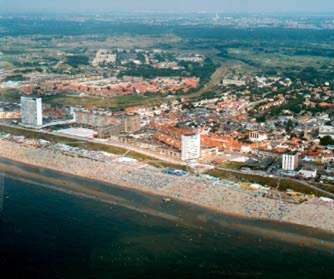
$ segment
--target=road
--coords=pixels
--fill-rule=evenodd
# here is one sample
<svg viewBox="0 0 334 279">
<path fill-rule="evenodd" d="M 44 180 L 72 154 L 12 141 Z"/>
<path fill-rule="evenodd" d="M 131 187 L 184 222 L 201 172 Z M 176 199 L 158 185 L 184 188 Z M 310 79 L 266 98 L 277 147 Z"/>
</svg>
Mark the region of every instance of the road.
<svg viewBox="0 0 334 279">
<path fill-rule="evenodd" d="M 266 175 L 256 174 L 254 175 L 259 176 L 265 178 L 270 178 L 279 180 L 281 179 L 285 179 L 288 181 L 295 182 L 301 184 L 306 187 L 310 189 L 318 191 L 329 197 L 333 198 L 334 200 L 334 194 L 326 191 L 307 182 L 306 181 L 289 178 L 285 177 L 275 176 Z M 243 171 L 234 170 L 223 168 L 218 167 L 215 169 L 220 170 L 233 174 L 239 175 L 243 175 L 247 174 L 252 175 L 251 173 L 241 172 Z"/>
<path fill-rule="evenodd" d="M 79 140 L 85 142 L 95 143 L 113 147 L 125 149 L 128 151 L 132 151 L 158 160 L 163 161 L 167 163 L 186 166 L 187 165 L 183 161 L 172 158 L 147 149 L 142 149 L 138 147 L 123 143 L 120 142 L 115 140 L 107 140 L 109 141 L 102 140 L 88 139 L 80 137 L 74 136 L 66 135 L 59 133 L 54 132 L 50 133 L 46 132 L 48 134 L 65 137 L 70 139 Z"/>
<path fill-rule="evenodd" d="M 23 130 L 21 131 L 31 132 L 37 134 L 55 136 L 61 137 L 70 140 L 68 141 L 74 140 L 82 142 L 100 144 L 112 147 L 124 149 L 127 151 L 132 151 L 145 156 L 152 158 L 152 161 L 157 160 L 171 164 L 175 165 L 186 166 L 186 163 L 180 160 L 175 159 L 171 157 L 166 156 L 150 150 L 144 149 L 119 142 L 115 141 L 116 140 L 110 141 L 100 140 L 83 138 L 81 137 L 53 132 L 49 132 L 41 130 L 37 130 L 28 128 L 15 126 L 7 124 L 1 123 L 0 126 L 7 128 L 14 129 L 18 131 Z"/>
</svg>

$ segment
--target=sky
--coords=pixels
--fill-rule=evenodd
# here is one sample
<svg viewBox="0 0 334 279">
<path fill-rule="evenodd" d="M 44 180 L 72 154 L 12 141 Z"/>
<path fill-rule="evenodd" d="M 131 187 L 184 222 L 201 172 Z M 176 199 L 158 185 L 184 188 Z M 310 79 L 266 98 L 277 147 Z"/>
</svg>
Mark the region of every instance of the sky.
<svg viewBox="0 0 334 279">
<path fill-rule="evenodd" d="M 203 11 L 212 12 L 255 13 L 259 12 L 276 13 L 289 12 L 324 13 L 334 12 L 334 0 L 0 0 L 0 13 L 3 12 L 96 12 L 105 11 L 109 12 L 116 11 L 144 11 L 151 10 L 185 12 L 194 11 L 198 12 Z"/>
</svg>

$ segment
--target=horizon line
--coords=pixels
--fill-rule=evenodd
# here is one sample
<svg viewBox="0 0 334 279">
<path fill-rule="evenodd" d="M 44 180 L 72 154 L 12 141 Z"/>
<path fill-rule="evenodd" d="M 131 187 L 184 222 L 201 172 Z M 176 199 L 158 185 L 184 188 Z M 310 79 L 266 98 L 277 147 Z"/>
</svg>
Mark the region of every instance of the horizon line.
<svg viewBox="0 0 334 279">
<path fill-rule="evenodd" d="M 334 17 L 334 11 L 319 11 L 315 12 L 307 11 L 252 11 L 248 12 L 244 11 L 210 11 L 212 10 L 204 11 L 191 10 L 187 11 L 158 10 L 152 9 L 150 10 L 114 10 L 106 11 L 98 10 L 94 11 L 90 10 L 75 11 L 69 10 L 60 11 L 48 10 L 40 10 L 28 11 L 30 10 L 22 11 L 10 11 L 12 10 L 5 11 L 1 11 L 0 15 L 41 15 L 45 14 L 52 15 L 100 15 L 114 14 L 116 13 L 125 14 L 139 14 L 152 13 L 173 15 L 186 14 L 205 14 L 209 15 L 213 14 L 224 15 L 306 15 L 310 16 L 325 15 Z"/>
</svg>

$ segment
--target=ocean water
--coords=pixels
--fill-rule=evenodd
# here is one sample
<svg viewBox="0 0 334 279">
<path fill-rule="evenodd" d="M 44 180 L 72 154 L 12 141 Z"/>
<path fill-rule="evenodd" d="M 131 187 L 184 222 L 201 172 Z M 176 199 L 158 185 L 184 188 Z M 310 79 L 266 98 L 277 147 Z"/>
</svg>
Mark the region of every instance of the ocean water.
<svg viewBox="0 0 334 279">
<path fill-rule="evenodd" d="M 147 198 L 139 194 L 129 193 L 117 193 L 134 205 L 132 209 L 116 204 L 107 204 L 97 200 L 57 191 L 52 188 L 6 176 L 3 184 L 4 196 L 0 225 L 0 278 L 178 278 L 334 278 L 334 251 L 307 247 L 301 244 L 285 242 L 284 238 L 278 239 L 255 234 L 242 229 L 235 228 L 233 224 L 240 224 L 241 220 L 234 222 L 232 217 L 225 217 L 229 220 L 225 226 L 214 225 L 210 220 L 210 213 L 204 213 L 194 207 L 172 202 L 167 204 L 156 198 Z M 170 216 L 174 212 L 179 218 L 174 219 L 148 213 L 144 210 L 149 204 L 161 212 L 165 210 Z M 286 230 L 294 232 L 303 229 L 286 226 Z M 263 226 L 261 222 L 253 222 L 252 226 Z M 188 221 L 195 217 L 202 222 L 193 222 Z M 331 236 L 325 235 L 326 240 L 331 242 Z"/>
</svg>

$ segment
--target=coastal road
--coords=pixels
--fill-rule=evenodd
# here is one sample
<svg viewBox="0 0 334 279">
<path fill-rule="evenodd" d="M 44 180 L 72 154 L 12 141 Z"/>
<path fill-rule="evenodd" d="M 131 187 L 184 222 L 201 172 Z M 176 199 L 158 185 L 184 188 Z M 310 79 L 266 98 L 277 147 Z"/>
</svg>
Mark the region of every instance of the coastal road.
<svg viewBox="0 0 334 279">
<path fill-rule="evenodd" d="M 104 140 L 100 140 L 88 139 L 76 136 L 66 135 L 60 133 L 56 133 L 54 132 L 52 133 L 47 133 L 49 134 L 57 136 L 63 136 L 70 139 L 78 140 L 86 142 L 101 144 L 114 147 L 125 149 L 128 151 L 132 151 L 161 161 L 172 164 L 185 166 L 187 165 L 183 161 L 172 158 L 147 149 L 144 149 L 114 140 L 110 140 L 106 141 Z"/>
<path fill-rule="evenodd" d="M 258 174 L 254 174 L 254 175 L 265 178 L 270 178 L 280 180 L 280 179 L 284 179 L 293 183 L 298 183 L 310 189 L 315 190 L 324 194 L 325 195 L 334 199 L 334 194 L 324 190 L 320 188 L 305 181 L 301 180 L 293 179 L 285 177 L 276 176 L 264 175 Z M 216 169 L 219 170 L 229 173 L 237 175 L 253 175 L 250 173 L 248 173 L 236 170 L 229 169 L 217 167 Z"/>
<path fill-rule="evenodd" d="M 70 140 L 69 142 L 74 140 L 86 143 L 101 144 L 107 146 L 123 149 L 126 151 L 131 151 L 151 158 L 152 161 L 156 160 L 168 163 L 173 165 L 185 167 L 186 163 L 182 161 L 175 158 L 169 157 L 166 155 L 155 152 L 147 149 L 145 150 L 141 148 L 127 144 L 119 142 L 115 140 L 110 141 L 91 139 L 89 139 L 77 136 L 65 134 L 54 132 L 49 132 L 41 130 L 37 130 L 23 127 L 19 126 L 15 126 L 8 124 L 4 123 L 0 123 L 0 129 L 2 127 L 16 130 L 17 131 L 24 131 L 36 135 L 40 134 L 41 135 L 49 135 L 55 137 L 59 137 Z"/>
</svg>

